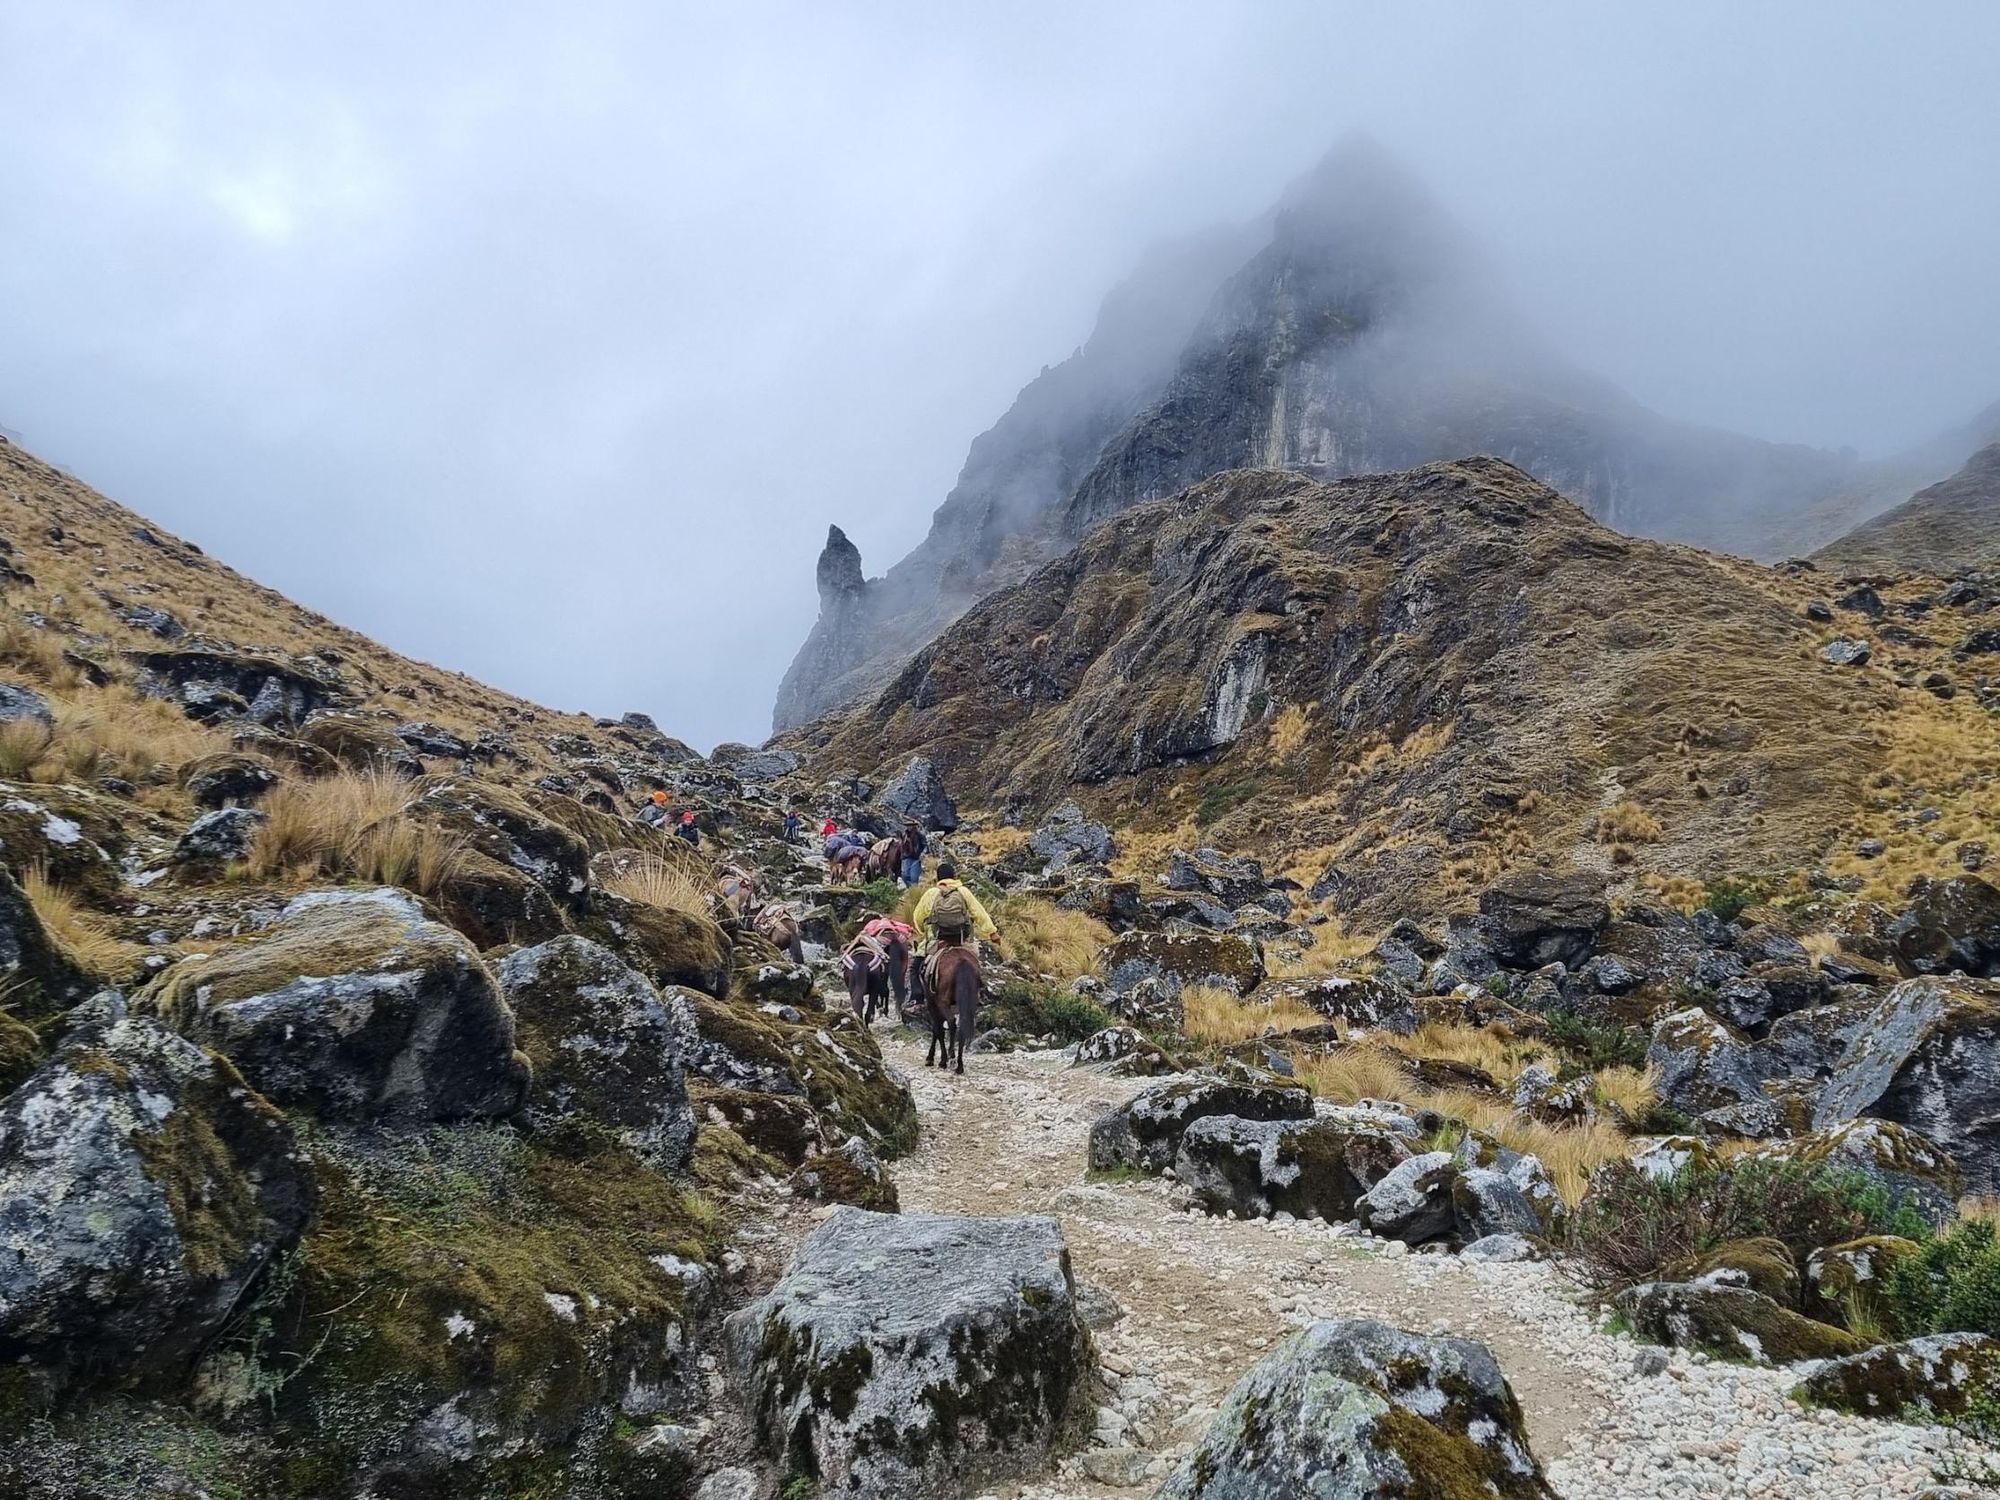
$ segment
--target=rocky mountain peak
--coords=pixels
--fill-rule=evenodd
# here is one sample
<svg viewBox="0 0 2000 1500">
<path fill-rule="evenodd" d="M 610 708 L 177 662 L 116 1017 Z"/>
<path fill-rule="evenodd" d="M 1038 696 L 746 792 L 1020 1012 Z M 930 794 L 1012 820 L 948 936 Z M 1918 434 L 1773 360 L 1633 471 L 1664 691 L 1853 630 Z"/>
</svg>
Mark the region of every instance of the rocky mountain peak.
<svg viewBox="0 0 2000 1500">
<path fill-rule="evenodd" d="M 827 540 L 817 561 L 816 580 L 823 605 L 844 595 L 860 591 L 865 585 L 859 550 L 838 525 L 829 525 Z"/>
</svg>

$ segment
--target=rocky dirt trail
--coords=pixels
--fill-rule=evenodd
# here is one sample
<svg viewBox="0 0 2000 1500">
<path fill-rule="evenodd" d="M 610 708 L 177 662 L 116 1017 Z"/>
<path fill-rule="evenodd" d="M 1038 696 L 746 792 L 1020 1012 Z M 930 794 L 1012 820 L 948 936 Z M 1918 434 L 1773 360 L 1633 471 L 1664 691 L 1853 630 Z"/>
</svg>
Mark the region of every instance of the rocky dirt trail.
<svg viewBox="0 0 2000 1500">
<path fill-rule="evenodd" d="M 1005 1500 L 1075 1500 L 1150 1493 L 1200 1435 L 1224 1391 L 1292 1328 L 1322 1317 L 1376 1317 L 1411 1330 L 1468 1336 L 1490 1346 L 1522 1403 L 1535 1449 L 1565 1500 L 1746 1496 L 1783 1500 L 1909 1500 L 1928 1491 L 1944 1437 L 1934 1430 L 1804 1411 L 1787 1400 L 1797 1374 L 1719 1364 L 1675 1352 L 1662 1374 L 1635 1373 L 1636 1344 L 1603 1334 L 1548 1265 L 1483 1263 L 1440 1255 L 1414 1255 L 1324 1223 L 1236 1222 L 1178 1210 L 1161 1181 L 1091 1180 L 1084 1165 L 1090 1123 L 1144 1084 L 1069 1067 L 1060 1053 L 975 1056 L 964 1078 L 925 1069 L 920 1049 L 898 1038 L 887 1049 L 912 1082 L 924 1124 L 921 1148 L 896 1169 L 903 1209 L 981 1215 L 1052 1213 L 1062 1219 L 1079 1283 L 1109 1294 L 1124 1314 L 1095 1334 L 1108 1376 L 1091 1445 L 1050 1478 L 988 1492 Z"/>
</svg>

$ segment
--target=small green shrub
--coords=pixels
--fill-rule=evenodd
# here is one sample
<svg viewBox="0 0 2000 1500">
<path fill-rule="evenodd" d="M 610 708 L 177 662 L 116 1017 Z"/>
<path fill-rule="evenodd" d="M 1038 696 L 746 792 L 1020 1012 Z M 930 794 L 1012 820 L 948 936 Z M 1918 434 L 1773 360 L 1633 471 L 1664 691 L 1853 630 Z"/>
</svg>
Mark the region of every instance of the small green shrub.
<svg viewBox="0 0 2000 1500">
<path fill-rule="evenodd" d="M 1046 1031 L 1051 1032 L 1060 1040 L 1073 1043 L 1082 1040 L 1111 1025 L 1111 1019 L 1103 1009 L 1087 998 L 1067 991 L 1050 991 L 1043 997 L 1040 1009 Z"/>
<path fill-rule="evenodd" d="M 1801 1268 L 1814 1250 L 1868 1235 L 1891 1234 L 1913 1239 L 1924 1233 L 1922 1219 L 1906 1205 L 1894 1203 L 1880 1185 L 1863 1175 L 1778 1161 L 1742 1160 L 1722 1167 L 1691 1167 L 1659 1180 L 1622 1161 L 1601 1169 L 1570 1223 L 1568 1270 L 1591 1289 L 1606 1294 L 1663 1276 L 1670 1265 L 1691 1261 L 1729 1242 L 1765 1238 L 1779 1241 Z"/>
<path fill-rule="evenodd" d="M 869 911 L 880 914 L 893 914 L 896 910 L 902 893 L 893 878 L 881 878 L 869 882 L 861 888 L 861 894 Z"/>
<path fill-rule="evenodd" d="M 1495 972 L 1483 981 L 1482 987 L 1489 995 L 1497 999 L 1506 999 L 1511 992 L 1511 981 L 1508 975 L 1502 972 Z"/>
<path fill-rule="evenodd" d="M 1763 900 L 1766 893 L 1763 883 L 1753 878 L 1743 879 L 1731 877 L 1721 877 L 1707 884 L 1701 906 L 1725 922 L 1733 922 L 1747 909 Z"/>
<path fill-rule="evenodd" d="M 1883 1289 L 1897 1330 L 1907 1337 L 1936 1333 L 1972 1332 L 2000 1338 L 2000 1246 L 1993 1221 L 1968 1218 L 1944 1234 L 1923 1243 L 1918 1251 L 1899 1260 L 1890 1270 Z"/>
<path fill-rule="evenodd" d="M 1206 826 L 1219 820 L 1233 810 L 1256 797 L 1262 789 L 1258 782 L 1246 781 L 1213 786 L 1204 791 L 1194 812 L 1194 821 L 1199 826 Z"/>
<path fill-rule="evenodd" d="M 1595 1073 L 1612 1066 L 1624 1066 L 1642 1069 L 1647 1065 L 1649 1037 L 1639 1029 L 1612 1022 L 1592 1021 L 1568 1011 L 1556 1010 L 1545 1014 L 1550 1040 L 1566 1055 L 1578 1073 Z"/>
</svg>

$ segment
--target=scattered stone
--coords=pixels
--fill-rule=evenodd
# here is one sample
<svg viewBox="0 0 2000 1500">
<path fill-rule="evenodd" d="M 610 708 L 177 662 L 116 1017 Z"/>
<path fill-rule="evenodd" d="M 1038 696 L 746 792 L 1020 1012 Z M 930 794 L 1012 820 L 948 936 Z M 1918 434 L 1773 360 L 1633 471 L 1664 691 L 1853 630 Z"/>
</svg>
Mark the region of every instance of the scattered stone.
<svg viewBox="0 0 2000 1500">
<path fill-rule="evenodd" d="M 176 864 L 223 863 L 244 858 L 248 854 L 258 831 L 270 818 L 264 811 L 247 807 L 224 807 L 201 815 L 181 836 L 170 858 Z"/>
<path fill-rule="evenodd" d="M 1198 1119 L 1226 1115 L 1248 1120 L 1308 1120 L 1314 1116 L 1313 1096 L 1304 1088 L 1231 1079 L 1210 1073 L 1175 1077 L 1146 1088 L 1126 1104 L 1102 1116 L 1090 1129 L 1088 1161 L 1092 1169 L 1132 1168 L 1156 1174 L 1173 1162 L 1186 1130 Z"/>
<path fill-rule="evenodd" d="M 1864 640 L 1854 640 L 1844 637 L 1836 637 L 1824 646 L 1821 653 L 1822 659 L 1831 665 L 1860 667 L 1868 664 L 1872 657 L 1872 647 Z"/>
</svg>

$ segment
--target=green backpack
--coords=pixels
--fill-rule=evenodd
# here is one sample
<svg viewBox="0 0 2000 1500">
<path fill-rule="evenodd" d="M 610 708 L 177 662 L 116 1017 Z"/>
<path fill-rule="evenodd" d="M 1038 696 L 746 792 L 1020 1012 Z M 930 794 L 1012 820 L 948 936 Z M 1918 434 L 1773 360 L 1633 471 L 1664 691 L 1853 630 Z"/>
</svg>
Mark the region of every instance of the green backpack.
<svg viewBox="0 0 2000 1500">
<path fill-rule="evenodd" d="M 940 934 L 952 932 L 963 934 L 970 932 L 972 924 L 971 907 L 965 890 L 957 884 L 939 886 L 929 914 L 930 925 Z"/>
</svg>

